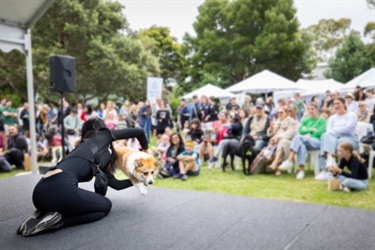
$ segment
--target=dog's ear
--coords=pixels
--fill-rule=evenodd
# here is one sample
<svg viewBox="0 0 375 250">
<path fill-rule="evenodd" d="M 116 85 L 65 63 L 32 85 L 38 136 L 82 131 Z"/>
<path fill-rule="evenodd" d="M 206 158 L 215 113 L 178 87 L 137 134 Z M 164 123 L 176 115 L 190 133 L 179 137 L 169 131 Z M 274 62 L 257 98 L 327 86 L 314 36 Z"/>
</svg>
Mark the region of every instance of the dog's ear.
<svg viewBox="0 0 375 250">
<path fill-rule="evenodd" d="M 142 162 L 138 159 L 137 158 L 134 162 L 135 169 L 136 168 L 142 167 Z"/>
<path fill-rule="evenodd" d="M 162 167 L 163 163 L 160 159 L 159 161 L 155 162 L 155 167 L 159 168 Z"/>
</svg>

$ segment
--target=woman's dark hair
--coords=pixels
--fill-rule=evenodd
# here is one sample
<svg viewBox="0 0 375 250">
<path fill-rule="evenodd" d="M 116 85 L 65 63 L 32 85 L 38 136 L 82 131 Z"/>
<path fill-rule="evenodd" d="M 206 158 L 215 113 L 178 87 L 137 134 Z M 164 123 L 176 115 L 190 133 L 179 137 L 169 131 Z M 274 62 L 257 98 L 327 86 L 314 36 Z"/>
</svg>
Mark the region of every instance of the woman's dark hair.
<svg viewBox="0 0 375 250">
<path fill-rule="evenodd" d="M 171 134 L 170 139 L 170 146 L 173 146 L 173 142 L 172 137 L 177 136 L 178 136 L 179 140 L 179 148 L 182 144 L 183 146 L 183 141 L 181 135 L 179 133 L 175 132 Z"/>
<path fill-rule="evenodd" d="M 104 130 L 109 132 L 110 135 L 115 141 L 115 137 L 113 136 L 112 132 L 106 125 L 102 119 L 98 118 L 95 118 L 85 121 L 82 127 L 81 135 L 81 139 L 79 143 L 79 144 L 83 142 L 84 140 L 93 136 Z M 111 158 L 108 164 L 103 170 L 107 171 L 107 173 L 113 173 L 114 171 L 114 163 L 117 158 L 117 155 L 112 143 L 110 145 L 111 152 L 112 150 Z"/>
<path fill-rule="evenodd" d="M 201 123 L 199 119 L 198 118 L 194 118 L 191 123 L 191 126 L 193 124 L 197 124 L 197 128 L 195 129 L 200 129 L 201 127 Z"/>
<path fill-rule="evenodd" d="M 87 114 L 91 115 L 93 111 L 92 105 L 88 104 L 89 105 L 86 105 L 87 110 Z"/>
<path fill-rule="evenodd" d="M 230 117 L 233 119 L 233 123 L 240 121 L 240 118 L 238 114 L 232 113 L 231 115 L 230 113 Z"/>
<path fill-rule="evenodd" d="M 346 102 L 344 98 L 342 97 L 338 97 L 340 98 L 335 99 L 340 102 L 344 105 L 346 111 L 347 109 Z"/>
</svg>

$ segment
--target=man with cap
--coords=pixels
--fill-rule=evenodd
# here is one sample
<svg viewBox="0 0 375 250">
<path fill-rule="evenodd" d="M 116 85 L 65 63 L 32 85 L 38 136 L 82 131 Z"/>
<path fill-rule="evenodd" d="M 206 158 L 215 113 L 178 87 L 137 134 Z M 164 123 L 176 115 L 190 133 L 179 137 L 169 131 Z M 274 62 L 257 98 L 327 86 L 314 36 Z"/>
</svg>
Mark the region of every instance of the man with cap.
<svg viewBox="0 0 375 250">
<path fill-rule="evenodd" d="M 347 93 L 345 96 L 346 103 L 347 109 L 347 110 L 352 112 L 357 113 L 358 109 L 358 104 L 354 99 L 354 97 L 352 93 Z"/>
<path fill-rule="evenodd" d="M 232 97 L 230 100 L 230 101 L 226 106 L 226 110 L 229 112 L 235 111 L 236 113 L 240 108 L 241 107 L 237 104 L 236 99 L 236 97 Z"/>
<path fill-rule="evenodd" d="M 269 139 L 267 135 L 267 129 L 269 128 L 270 124 L 270 119 L 268 115 L 264 112 L 264 106 L 265 106 L 264 102 L 260 100 L 256 102 L 255 107 L 255 113 L 254 115 L 249 117 L 244 125 L 243 132 L 243 136 L 247 135 L 248 134 L 254 138 L 255 144 L 254 148 L 259 152 L 266 146 Z"/>
</svg>

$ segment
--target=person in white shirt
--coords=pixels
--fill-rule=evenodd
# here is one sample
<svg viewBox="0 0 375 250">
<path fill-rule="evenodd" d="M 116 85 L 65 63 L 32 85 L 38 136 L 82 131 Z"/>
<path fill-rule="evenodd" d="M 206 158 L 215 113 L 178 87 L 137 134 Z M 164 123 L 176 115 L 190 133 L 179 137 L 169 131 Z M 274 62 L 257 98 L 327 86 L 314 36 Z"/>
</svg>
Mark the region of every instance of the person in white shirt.
<svg viewBox="0 0 375 250">
<path fill-rule="evenodd" d="M 352 144 L 354 149 L 358 149 L 359 143 L 358 134 L 357 136 L 356 127 L 358 119 L 356 113 L 348 111 L 345 102 L 344 98 L 340 98 L 336 99 L 333 104 L 335 109 L 336 113 L 329 118 L 327 125 L 326 132 L 321 136 L 320 157 L 319 164 L 321 169 L 324 170 L 314 179 L 321 180 L 326 180 L 326 169 L 336 164 L 332 156 L 336 154 L 337 145 L 342 142 L 346 141 Z"/>
<path fill-rule="evenodd" d="M 345 96 L 347 110 L 352 112 L 357 113 L 358 109 L 358 104 L 354 99 L 354 97 L 352 93 L 347 93 Z"/>
</svg>

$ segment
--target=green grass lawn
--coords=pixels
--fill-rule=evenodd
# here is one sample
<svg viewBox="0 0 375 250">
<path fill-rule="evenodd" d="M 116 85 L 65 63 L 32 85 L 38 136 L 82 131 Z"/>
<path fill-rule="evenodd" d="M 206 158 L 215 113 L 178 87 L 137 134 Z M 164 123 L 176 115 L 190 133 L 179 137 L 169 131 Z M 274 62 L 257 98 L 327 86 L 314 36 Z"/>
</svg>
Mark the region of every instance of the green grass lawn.
<svg viewBox="0 0 375 250">
<path fill-rule="evenodd" d="M 295 174 L 284 174 L 280 176 L 271 175 L 263 175 L 247 176 L 243 175 L 242 170 L 233 171 L 228 168 L 225 173 L 219 168 L 209 169 L 204 165 L 199 176 L 195 177 L 189 177 L 187 181 L 176 180 L 172 178 L 158 179 L 155 185 L 162 187 L 177 189 L 193 190 L 235 195 L 275 199 L 297 201 L 320 204 L 325 204 L 357 208 L 370 209 L 375 210 L 375 181 L 374 176 L 369 182 L 370 188 L 364 191 L 347 193 L 340 191 L 327 191 L 327 181 L 316 181 L 313 176 L 313 171 L 307 171 L 306 176 L 304 180 L 296 180 Z"/>
</svg>

